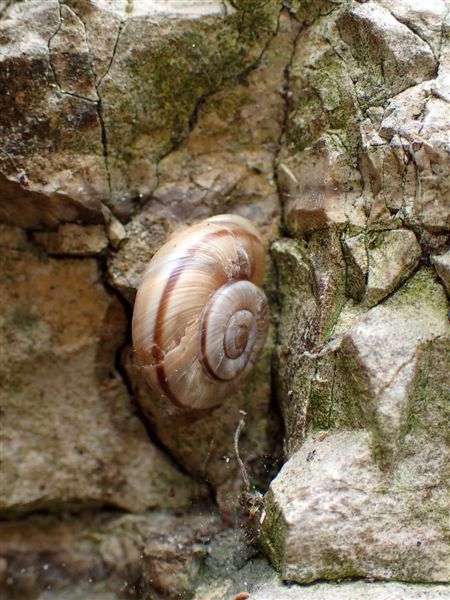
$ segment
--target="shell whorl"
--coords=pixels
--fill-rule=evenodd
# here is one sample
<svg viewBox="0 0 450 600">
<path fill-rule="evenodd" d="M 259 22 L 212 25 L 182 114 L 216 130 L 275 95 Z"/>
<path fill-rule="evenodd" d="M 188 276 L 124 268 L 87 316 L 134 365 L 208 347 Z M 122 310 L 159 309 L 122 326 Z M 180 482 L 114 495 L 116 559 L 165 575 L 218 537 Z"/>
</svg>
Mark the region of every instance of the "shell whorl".
<svg viewBox="0 0 450 600">
<path fill-rule="evenodd" d="M 264 273 L 265 251 L 257 230 L 247 219 L 233 215 L 219 215 L 187 228 L 173 236 L 152 258 L 144 275 L 136 297 L 132 329 L 134 349 L 147 381 L 158 398 L 186 410 L 205 409 L 219 404 L 224 397 L 234 392 L 253 367 L 266 338 L 268 326 L 267 304 L 264 293 L 260 288 Z"/>
</svg>

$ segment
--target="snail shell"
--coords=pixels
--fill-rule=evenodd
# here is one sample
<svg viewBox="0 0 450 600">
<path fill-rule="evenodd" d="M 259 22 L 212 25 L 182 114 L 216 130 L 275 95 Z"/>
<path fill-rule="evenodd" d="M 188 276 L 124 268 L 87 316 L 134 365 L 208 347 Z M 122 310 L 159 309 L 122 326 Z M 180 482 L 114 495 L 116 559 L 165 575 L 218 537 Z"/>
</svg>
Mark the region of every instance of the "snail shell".
<svg viewBox="0 0 450 600">
<path fill-rule="evenodd" d="M 264 273 L 265 251 L 257 230 L 247 219 L 233 215 L 219 215 L 192 226 L 174 235 L 151 259 L 137 293 L 133 316 L 132 331 L 134 349 L 147 381 L 157 397 L 185 410 L 199 410 L 218 405 L 223 398 L 234 392 L 242 381 L 251 371 L 266 339 L 268 324 L 267 304 L 265 294 L 260 288 Z"/>
</svg>

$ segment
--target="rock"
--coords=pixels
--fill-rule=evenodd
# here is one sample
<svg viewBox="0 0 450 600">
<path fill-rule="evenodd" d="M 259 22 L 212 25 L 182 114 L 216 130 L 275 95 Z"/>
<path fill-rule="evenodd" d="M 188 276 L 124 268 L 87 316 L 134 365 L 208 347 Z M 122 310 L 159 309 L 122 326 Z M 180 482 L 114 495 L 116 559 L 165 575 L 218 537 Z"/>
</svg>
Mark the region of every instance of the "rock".
<svg viewBox="0 0 450 600">
<path fill-rule="evenodd" d="M 299 156 L 284 158 L 278 169 L 278 178 L 282 194 L 285 200 L 286 220 L 290 233 L 297 237 L 335 225 L 345 224 L 350 218 L 353 224 L 364 225 L 365 219 L 361 204 L 357 205 L 354 190 L 360 188 L 360 178 L 358 173 L 349 166 L 346 150 L 337 143 L 332 145 L 328 139 L 321 138 Z"/>
<path fill-rule="evenodd" d="M 428 43 L 422 40 L 412 29 L 398 21 L 393 14 L 374 1 L 352 5 L 340 19 L 338 25 L 343 40 L 358 52 L 356 55 L 360 72 L 360 77 L 357 83 L 357 93 L 364 94 L 371 104 L 376 104 L 385 97 L 393 96 L 409 87 L 433 77 L 437 64 L 436 59 Z M 396 13 L 407 12 L 407 7 L 403 5 Z M 441 19 L 445 15 L 442 11 Z"/>
<path fill-rule="evenodd" d="M 450 251 L 448 251 L 445 254 L 437 256 L 432 256 L 432 262 L 435 268 L 437 273 L 444 284 L 446 291 L 450 296 Z"/>
<path fill-rule="evenodd" d="M 343 239 L 343 248 L 346 261 L 347 272 L 346 283 L 347 294 L 351 297 L 358 301 L 362 300 L 366 291 L 366 282 L 368 274 L 369 259 L 367 245 L 367 238 L 363 233 L 358 235 Z"/>
<path fill-rule="evenodd" d="M 399 2 L 395 0 L 377 0 L 377 3 L 387 9 L 399 22 L 403 24 L 426 43 L 430 46 L 435 57 L 439 58 L 440 47 L 442 40 L 442 24 L 448 12 L 445 1 L 443 0 L 434 0 L 428 3 L 416 3 L 410 0 L 403 0 Z"/>
<path fill-rule="evenodd" d="M 156 598 L 161 594 L 171 598 L 191 592 L 199 578 L 199 570 L 203 565 L 207 556 L 210 542 L 221 529 L 220 519 L 212 512 L 181 513 L 177 516 L 163 511 L 131 515 L 110 511 L 109 513 L 85 514 L 60 519 L 54 516 L 37 516 L 14 523 L 3 522 L 0 526 L 2 540 L 1 555 L 5 565 L 0 581 L 1 596 L 8 600 L 32 594 L 42 600 L 46 598 L 106 598 L 114 600 L 123 596 L 123 592 L 139 597 L 144 593 Z"/>
<path fill-rule="evenodd" d="M 60 19 L 58 27 L 50 38 L 48 43 L 50 63 L 58 88 L 64 92 L 97 102 L 98 98 L 95 82 L 95 74 L 91 61 L 90 50 L 86 34 L 86 29 L 82 20 L 70 6 L 61 5 L 59 15 Z"/>
<path fill-rule="evenodd" d="M 76 224 L 68 223 L 66 224 L 60 224 L 56 232 L 36 232 L 33 237 L 40 244 L 44 246 L 48 254 L 53 255 L 95 256 L 104 250 L 108 245 L 108 238 L 106 237 L 104 227 L 97 225 L 87 225 L 83 226 Z"/>
<path fill-rule="evenodd" d="M 29 228 L 55 227 L 60 221 L 81 221 L 85 223 L 101 223 L 101 202 L 105 201 L 119 217 L 128 218 L 137 208 L 143 195 L 149 195 L 157 185 L 157 164 L 185 135 L 198 104 L 203 98 L 239 76 L 256 63 L 263 49 L 276 30 L 281 0 L 271 0 L 263 5 L 244 0 L 228 10 L 219 0 L 187 7 L 176 2 L 161 4 L 110 2 L 107 6 L 70 0 L 62 5 L 56 0 L 30 0 L 24 3 L 9 3 L 4 7 L 0 28 L 2 40 L 1 119 L 3 151 L 0 155 L 0 179 L 1 217 L 11 223 Z"/>
<path fill-rule="evenodd" d="M 316 368 L 314 360 L 331 334 L 345 299 L 345 273 L 343 256 L 338 235 L 333 229 L 313 234 L 308 243 L 291 240 L 279 240 L 271 247 L 277 267 L 281 309 L 279 320 L 277 352 L 275 365 L 277 398 L 281 408 L 285 426 L 285 451 L 290 452 L 302 439 L 310 422 L 311 414 L 308 407 L 308 398 L 311 391 L 311 380 L 314 376 Z M 317 382 L 320 388 L 323 383 Z"/>
<path fill-rule="evenodd" d="M 291 457 L 272 484 L 266 498 L 262 532 L 262 540 L 273 563 L 285 580 L 306 583 L 319 579 L 358 577 L 436 582 L 445 581 L 449 576 L 444 547 L 446 517 L 445 436 L 443 424 L 447 418 L 449 343 L 445 295 L 428 269 L 420 271 L 382 304 L 365 312 L 347 306 L 336 324 L 333 337 L 316 353 L 304 351 L 292 376 L 291 394 L 285 399 L 286 447 Z M 297 415 L 303 415 L 302 427 L 295 427 Z"/>
<path fill-rule="evenodd" d="M 404 230 L 394 230 L 375 234 L 361 234 L 343 240 L 343 246 L 347 262 L 347 290 L 350 296 L 358 301 L 363 301 L 365 306 L 369 307 L 378 303 L 401 284 L 412 272 L 421 256 L 421 249 L 412 231 Z"/>
<path fill-rule="evenodd" d="M 3 149 L 0 158 L 0 176 L 1 218 L 11 223 L 30 228 L 53 227 L 61 221 L 81 220 L 88 223 L 101 223 L 98 199 L 107 194 L 108 186 L 101 134 L 101 121 L 96 102 L 89 98 L 64 92 L 58 85 L 50 56 L 49 43 L 61 29 L 60 8 L 57 0 L 31 1 L 24 3 L 15 3 L 8 6 L 0 23 L 0 29 L 3 42 L 1 77 L 2 96 L 0 115 Z M 85 73 L 86 51 L 84 32 L 80 47 L 81 59 L 74 46 L 66 47 L 66 57 L 60 50 L 57 68 L 61 72 L 63 59 L 68 67 L 77 63 Z M 80 23 L 74 18 L 66 31 L 72 35 L 81 32 Z"/>
<path fill-rule="evenodd" d="M 448 30 L 448 18 L 444 20 L 446 10 L 440 1 L 412 8 L 409 0 L 342 4 L 325 16 L 311 3 L 300 3 L 296 11 L 305 24 L 298 37 L 288 75 L 288 114 L 279 160 L 278 176 L 285 207 L 286 227 L 292 235 L 299 237 L 321 228 L 348 224 L 359 228 L 382 229 L 396 228 L 403 222 L 415 228 L 423 227 L 436 234 L 448 229 L 449 178 L 448 117 L 449 79 L 448 70 L 448 36 L 438 32 Z"/>
<path fill-rule="evenodd" d="M 386 474 L 373 462 L 370 435 L 363 431 L 344 431 L 327 434 L 310 436 L 299 451 L 292 456 L 272 483 L 265 502 L 266 515 L 262 525 L 264 542 L 274 564 L 281 570 L 283 579 L 300 583 L 309 583 L 317 579 L 336 579 L 350 577 L 368 577 L 387 580 L 394 579 L 421 582 L 439 582 L 448 580 L 449 574 L 444 529 L 445 516 L 437 511 L 444 495 L 443 482 L 436 478 L 439 472 L 427 476 L 428 484 L 410 477 L 406 482 L 400 465 L 394 474 Z M 416 457 L 420 472 L 427 469 L 427 456 L 421 456 Z"/>
<path fill-rule="evenodd" d="M 21 235 L 10 236 L 1 254 L 3 276 L 1 294 L 4 310 L 1 322 L 3 356 L 1 376 L 3 422 L 2 433 L 2 482 L 0 512 L 8 515 L 36 510 L 62 510 L 97 505 L 115 506 L 128 510 L 142 510 L 148 507 L 185 505 L 200 491 L 187 476 L 181 474 L 164 454 L 150 442 L 144 427 L 136 415 L 124 384 L 114 367 L 115 353 L 124 342 L 126 322 L 123 308 L 116 298 L 107 293 L 100 281 L 100 271 L 92 259 L 51 259 L 35 253 Z"/>
<path fill-rule="evenodd" d="M 143 211 L 129 222 L 124 229 L 124 235 L 123 242 L 116 254 L 111 257 L 108 266 L 108 278 L 110 283 L 130 304 L 134 303 L 135 296 L 145 270 L 151 258 L 167 239 L 175 228 L 172 222 L 162 216 L 158 218 L 153 211 Z"/>
<path fill-rule="evenodd" d="M 401 230 L 383 232 L 374 237 L 372 242 L 369 242 L 368 253 L 367 289 L 364 299 L 364 304 L 369 307 L 377 303 L 398 287 L 412 272 L 421 256 L 421 249 L 412 231 Z"/>
<path fill-rule="evenodd" d="M 118 220 L 108 208 L 104 205 L 102 210 L 105 222 L 105 227 L 108 238 L 110 243 L 114 250 L 118 250 L 123 241 L 126 239 L 126 232 L 125 228 L 122 223 Z"/>
<path fill-rule="evenodd" d="M 391 582 L 367 582 L 362 581 L 347 583 L 324 583 L 307 586 L 285 585 L 266 586 L 250 596 L 251 600 L 346 600 L 350 599 L 355 600 L 393 600 L 398 598 L 404 600 L 446 600 L 448 593 L 448 588 L 444 585 L 426 585 Z"/>
<path fill-rule="evenodd" d="M 441 288 L 434 281 L 428 271 L 422 271 L 383 305 L 374 308 L 367 313 L 345 333 L 342 342 L 342 378 L 346 378 L 349 385 L 338 379 L 336 383 L 342 394 L 346 393 L 359 402 L 368 427 L 374 434 L 373 444 L 386 461 L 392 461 L 400 450 L 412 401 L 410 389 L 430 344 L 434 341 L 447 334 L 446 299 Z M 431 371 L 428 378 L 432 379 L 434 375 Z"/>
<path fill-rule="evenodd" d="M 151 200 L 126 227 L 127 240 L 111 262 L 108 269 L 110 283 L 131 303 L 149 260 L 170 234 L 178 228 L 219 213 L 235 212 L 255 222 L 267 243 L 278 234 L 279 203 L 274 175 L 273 163 L 283 125 L 284 113 L 284 101 L 281 93 L 283 84 L 283 71 L 290 58 L 291 47 L 298 28 L 290 19 L 283 17 L 280 21 L 279 32 L 269 45 L 258 67 L 250 74 L 245 82 L 209 96 L 199 108 L 195 125 L 186 141 L 160 161 L 158 171 L 158 185 Z"/>
</svg>

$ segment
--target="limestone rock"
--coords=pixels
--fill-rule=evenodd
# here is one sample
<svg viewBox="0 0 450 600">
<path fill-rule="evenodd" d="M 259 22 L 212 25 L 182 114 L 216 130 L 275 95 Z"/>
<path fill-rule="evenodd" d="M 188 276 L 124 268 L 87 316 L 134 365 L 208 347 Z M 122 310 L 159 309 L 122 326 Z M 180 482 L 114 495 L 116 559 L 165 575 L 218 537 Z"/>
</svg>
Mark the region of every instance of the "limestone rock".
<svg viewBox="0 0 450 600">
<path fill-rule="evenodd" d="M 258 67 L 250 74 L 245 82 L 209 96 L 198 110 L 196 122 L 187 140 L 175 151 L 167 155 L 159 164 L 159 182 L 151 200 L 126 226 L 126 241 L 111 261 L 108 270 L 110 283 L 131 303 L 149 260 L 170 234 L 178 228 L 219 213 L 235 212 L 255 222 L 267 244 L 278 234 L 279 203 L 274 175 L 273 163 L 283 125 L 284 113 L 284 101 L 282 95 L 283 71 L 290 58 L 291 47 L 298 27 L 283 15 L 277 36 L 271 41 Z"/>
<path fill-rule="evenodd" d="M 448 418 L 448 390 L 447 375 L 450 356 L 445 294 L 429 270 L 421 270 L 383 304 L 366 311 L 346 307 L 335 327 L 334 334 L 317 353 L 305 351 L 298 358 L 292 378 L 291 394 L 284 400 L 287 438 L 285 444 L 292 457 L 271 485 L 266 499 L 263 541 L 270 557 L 285 579 L 305 583 L 324 578 L 363 577 L 437 582 L 446 580 L 449 575 L 444 546 L 448 491 L 445 476 L 445 423 Z M 304 415 L 300 428 L 297 424 L 298 415 Z"/>
<path fill-rule="evenodd" d="M 20 235 L 10 236 L 1 253 L 3 279 L 1 292 L 3 311 L 1 322 L 2 354 L 1 372 L 2 424 L 2 480 L 0 510 L 5 514 L 41 509 L 61 509 L 94 505 L 110 505 L 129 510 L 142 510 L 148 507 L 185 505 L 199 491 L 188 477 L 181 474 L 149 440 L 144 427 L 135 414 L 125 387 L 114 367 L 115 353 L 124 341 L 125 315 L 120 303 L 103 288 L 97 264 L 91 259 L 50 259 L 35 252 Z"/>
<path fill-rule="evenodd" d="M 45 247 L 48 254 L 55 255 L 94 256 L 103 251 L 108 245 L 108 240 L 105 233 L 104 227 L 97 225 L 87 225 L 83 226 L 76 224 L 69 223 L 65 224 L 61 224 L 55 232 L 35 232 L 34 239 Z"/>
<path fill-rule="evenodd" d="M 374 432 L 374 445 L 388 462 L 399 452 L 411 408 L 412 397 L 410 389 L 430 344 L 448 333 L 446 313 L 446 301 L 441 287 L 436 285 L 428 272 L 421 272 L 383 305 L 373 308 L 351 327 L 342 339 L 342 379 L 347 378 L 348 386 L 343 382 L 338 387 L 343 395 L 354 385 L 351 396 L 360 403 L 368 428 Z M 430 372 L 430 380 L 435 376 Z"/>
<path fill-rule="evenodd" d="M 343 246 L 347 262 L 347 290 L 350 296 L 356 300 L 363 301 L 365 306 L 369 307 L 376 304 L 394 290 L 411 274 L 421 255 L 421 249 L 412 231 L 404 230 L 393 230 L 375 234 L 359 234 L 343 241 Z"/>
<path fill-rule="evenodd" d="M 362 228 L 387 229 L 398 226 L 398 221 L 437 233 L 448 229 L 449 179 L 450 155 L 448 145 L 449 51 L 449 20 L 443 3 L 439 0 L 430 4 L 416 3 L 413 9 L 409 0 L 395 1 L 341 3 L 325 16 L 313 2 L 298 3 L 297 14 L 306 23 L 298 37 L 289 71 L 288 117 L 281 151 L 278 174 L 285 205 L 286 227 L 297 238 L 315 229 L 346 224 Z"/>
<path fill-rule="evenodd" d="M 28 0 L 5 5 L 0 24 L 2 41 L 1 64 L 2 100 L 0 114 L 2 130 L 1 176 L 0 181 L 1 217 L 11 223 L 30 228 L 54 227 L 61 221 L 102 222 L 101 202 L 105 201 L 122 219 L 134 211 L 142 196 L 151 193 L 157 185 L 157 162 L 184 137 L 200 100 L 234 79 L 256 62 L 266 44 L 276 31 L 281 0 L 271 0 L 261 5 L 251 0 L 242 0 L 232 8 L 217 0 L 205 3 L 153 2 L 125 3 L 119 0 L 105 4 L 70 0 L 62 4 L 55 0 Z"/>
<path fill-rule="evenodd" d="M 399 2 L 395 0 L 377 0 L 377 3 L 387 9 L 399 22 L 403 24 L 430 46 L 434 54 L 438 59 L 442 37 L 442 24 L 448 12 L 448 8 L 444 0 L 434 0 L 428 3 L 422 2 L 414 2 L 410 0 L 403 0 Z"/>
<path fill-rule="evenodd" d="M 416 265 L 421 255 L 421 249 L 412 231 L 399 230 L 390 231 L 377 235 L 369 245 L 368 254 L 369 258 L 367 287 L 364 302 L 365 306 L 371 306 L 377 303 L 394 290 L 409 276 Z"/>
<path fill-rule="evenodd" d="M 134 303 L 135 296 L 148 262 L 175 229 L 176 225 L 162 214 L 157 214 L 151 210 L 143 210 L 124 227 L 123 242 L 115 255 L 111 257 L 108 266 L 108 279 L 111 284 L 130 304 Z"/>
<path fill-rule="evenodd" d="M 58 0 L 30 1 L 11 4 L 6 10 L 0 23 L 0 29 L 3 42 L 1 57 L 2 90 L 0 114 L 3 150 L 0 160 L 0 192 L 1 218 L 18 225 L 33 228 L 54 226 L 60 221 L 82 220 L 89 223 L 101 222 L 98 199 L 107 194 L 108 188 L 101 136 L 101 121 L 96 102 L 89 98 L 65 92 L 58 84 L 50 56 L 49 43 L 60 30 L 61 20 Z M 76 47 L 70 46 L 58 55 L 67 67 L 76 63 L 84 73 L 87 56 L 83 32 L 79 57 Z M 81 25 L 74 16 L 75 29 L 69 29 L 73 35 L 82 31 Z M 61 69 L 59 60 L 57 70 Z"/>
<path fill-rule="evenodd" d="M 278 169 L 278 177 L 282 194 L 285 199 L 287 224 L 290 232 L 296 237 L 335 225 L 343 225 L 350 219 L 353 224 L 362 226 L 365 221 L 362 203 L 357 201 L 357 192 L 361 185 L 360 176 L 349 164 L 347 153 L 337 140 L 334 144 L 326 138 L 321 138 L 299 156 L 284 157 Z"/>
<path fill-rule="evenodd" d="M 317 416 L 308 410 L 308 398 L 311 391 L 311 380 L 316 369 L 315 360 L 331 333 L 345 300 L 345 266 L 338 234 L 333 229 L 313 234 L 308 243 L 291 240 L 278 240 L 272 248 L 277 267 L 281 307 L 276 362 L 276 384 L 277 396 L 285 422 L 285 449 L 289 452 L 296 444 L 301 442 L 312 417 Z M 323 385 L 318 376 L 318 391 Z"/>
<path fill-rule="evenodd" d="M 444 284 L 446 291 L 450 296 L 450 250 L 445 254 L 432 257 L 432 262 L 440 278 Z"/>
<path fill-rule="evenodd" d="M 392 13 L 375 2 L 371 1 L 363 4 L 353 4 L 347 13 L 340 18 L 339 27 L 343 40 L 360 53 L 356 54 L 361 76 L 357 84 L 361 94 L 364 93 L 371 103 L 382 98 L 381 94 L 393 96 L 407 88 L 433 77 L 437 63 L 436 59 L 428 44 L 419 37 L 413 30 L 396 19 Z M 407 8 L 403 6 L 398 12 L 406 12 Z M 445 15 L 442 11 L 441 18 Z"/>
<path fill-rule="evenodd" d="M 373 461 L 369 433 L 361 431 L 342 432 L 310 436 L 300 450 L 292 456 L 272 483 L 266 498 L 266 517 L 263 523 L 263 540 L 269 553 L 285 580 L 306 583 L 319 579 L 333 579 L 349 577 L 371 577 L 381 579 L 396 579 L 420 582 L 440 582 L 448 580 L 449 572 L 445 539 L 445 521 L 440 506 L 445 496 L 444 481 L 439 481 L 439 471 L 428 475 L 427 482 L 405 477 L 400 465 L 394 474 L 384 473 Z M 423 474 L 428 469 L 427 457 L 416 456 L 416 469 Z"/>
</svg>

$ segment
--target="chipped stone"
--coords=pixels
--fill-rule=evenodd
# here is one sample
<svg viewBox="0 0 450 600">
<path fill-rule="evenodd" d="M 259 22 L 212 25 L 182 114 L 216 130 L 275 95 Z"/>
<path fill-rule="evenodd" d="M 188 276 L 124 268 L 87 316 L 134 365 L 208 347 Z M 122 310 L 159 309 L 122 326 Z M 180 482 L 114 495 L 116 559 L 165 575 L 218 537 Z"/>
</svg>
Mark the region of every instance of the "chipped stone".
<svg viewBox="0 0 450 600">
<path fill-rule="evenodd" d="M 370 307 L 377 303 L 398 287 L 412 272 L 421 255 L 421 249 L 413 232 L 408 230 L 392 230 L 375 235 L 368 243 L 368 258 L 367 287 L 364 299 L 365 306 Z"/>
<path fill-rule="evenodd" d="M 445 582 L 450 575 L 446 547 L 443 515 L 437 520 L 433 518 L 442 500 L 443 484 L 434 468 L 427 465 L 427 456 L 417 457 L 416 471 L 433 469 L 423 483 L 426 487 L 418 485 L 419 478 L 404 479 L 402 467 L 388 478 L 373 461 L 369 433 L 362 431 L 331 432 L 327 435 L 311 434 L 298 452 L 289 459 L 271 485 L 265 499 L 267 517 L 262 525 L 263 537 L 268 552 L 286 582 L 309 583 L 317 579 L 333 579 L 363 577 L 387 580 L 396 579 L 420 582 Z M 411 468 L 411 464 L 404 464 L 403 469 Z"/>
</svg>

